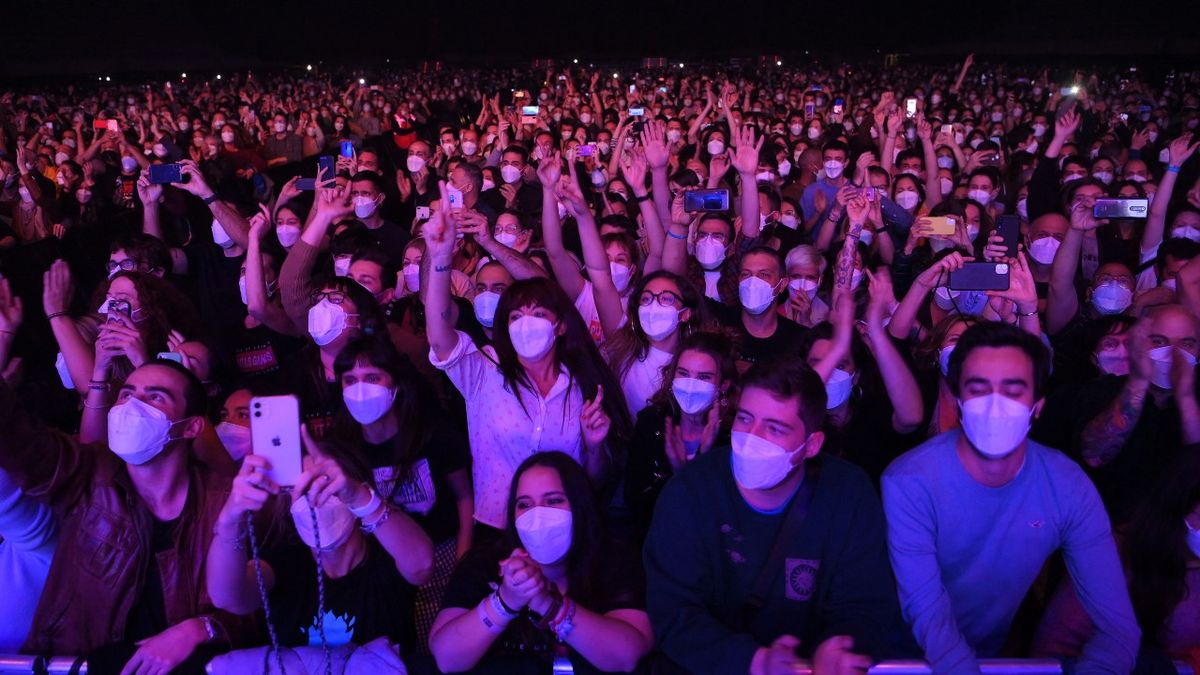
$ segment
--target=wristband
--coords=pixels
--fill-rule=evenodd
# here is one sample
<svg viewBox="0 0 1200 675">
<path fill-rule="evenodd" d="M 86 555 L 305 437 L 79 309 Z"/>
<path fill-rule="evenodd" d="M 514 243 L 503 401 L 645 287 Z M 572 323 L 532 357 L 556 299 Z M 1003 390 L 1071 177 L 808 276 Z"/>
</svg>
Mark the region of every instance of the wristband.
<svg viewBox="0 0 1200 675">
<path fill-rule="evenodd" d="M 356 508 L 347 504 L 349 511 L 357 518 L 361 519 L 373 514 L 378 509 L 382 502 L 378 494 L 370 485 L 363 483 L 364 486 L 368 488 L 369 496 L 368 503 L 362 507 Z"/>
<path fill-rule="evenodd" d="M 103 381 L 89 380 L 89 389 L 101 391 L 107 391 L 111 390 L 111 384 L 107 381 Z"/>
<path fill-rule="evenodd" d="M 477 607 L 477 612 L 480 619 L 483 624 L 488 631 L 495 634 L 500 634 L 505 630 L 505 626 L 495 622 L 488 615 L 483 602 L 481 602 Z"/>
<path fill-rule="evenodd" d="M 667 232 L 667 236 L 674 239 L 683 240 L 687 240 L 687 234 L 676 234 L 668 230 Z"/>
<path fill-rule="evenodd" d="M 434 265 L 433 270 L 440 273 L 442 272 L 446 272 L 451 271 L 452 265 Z"/>
<path fill-rule="evenodd" d="M 1180 172 L 1181 168 L 1180 166 L 1176 166 L 1168 165 L 1165 170 L 1170 173 L 1176 173 L 1176 174 Z"/>
<path fill-rule="evenodd" d="M 205 198 L 202 198 L 202 202 L 207 206 L 213 203 L 217 200 L 217 196 L 214 193 L 209 196 Z"/>
<path fill-rule="evenodd" d="M 363 523 L 360 528 L 363 533 L 368 535 L 372 534 L 389 519 L 392 509 L 385 506 L 380 515 L 376 520 L 370 523 Z"/>
<path fill-rule="evenodd" d="M 47 318 L 48 321 L 52 321 L 53 319 L 65 316 L 68 316 L 68 313 L 64 311 L 60 311 L 58 312 L 54 312 L 48 315 Z"/>
<path fill-rule="evenodd" d="M 510 620 L 520 615 L 520 611 L 509 607 L 507 605 L 501 597 L 498 588 L 489 596 L 493 608 L 497 614 Z"/>
<path fill-rule="evenodd" d="M 634 201 L 637 203 L 641 203 L 650 200 L 652 197 L 650 193 L 640 196 L 634 196 Z"/>
</svg>

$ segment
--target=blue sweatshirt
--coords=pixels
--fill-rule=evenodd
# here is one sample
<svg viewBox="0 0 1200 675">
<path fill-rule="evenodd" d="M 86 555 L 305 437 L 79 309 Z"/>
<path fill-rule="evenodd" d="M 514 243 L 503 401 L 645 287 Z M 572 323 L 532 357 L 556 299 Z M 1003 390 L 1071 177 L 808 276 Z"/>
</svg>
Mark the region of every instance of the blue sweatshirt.
<svg viewBox="0 0 1200 675">
<path fill-rule="evenodd" d="M 935 437 L 895 460 L 883 475 L 882 485 L 891 559 L 898 586 L 902 610 L 935 673 L 979 674 L 976 656 L 993 657 L 1006 641 L 1015 613 L 1048 557 L 1060 548 L 1080 598 L 1097 629 L 1077 664 L 1076 673 L 1129 673 L 1135 664 L 1140 637 L 1106 511 L 1093 485 L 1077 464 L 1056 450 L 1028 441 L 1024 465 L 1012 482 L 997 488 L 986 487 L 969 476 L 955 451 L 961 431 L 954 430 Z"/>
<path fill-rule="evenodd" d="M 823 455 L 811 506 L 798 534 L 788 543 L 762 608 L 749 626 L 742 625 L 741 611 L 786 517 L 786 508 L 775 514 L 760 513 L 749 506 L 739 492 L 730 468 L 730 449 L 711 450 L 687 465 L 668 482 L 658 500 L 645 547 L 648 610 L 662 652 L 690 673 L 720 675 L 747 673 L 755 651 L 787 633 L 801 639 L 800 653 L 808 656 L 824 640 L 833 635 L 853 635 L 856 651 L 881 659 L 905 655 L 896 645 L 907 645 L 887 559 L 883 514 L 876 492 L 864 471 L 837 457 Z"/>
<path fill-rule="evenodd" d="M 49 569 L 55 548 L 57 533 L 56 521 L 48 506 L 24 494 L 5 471 L 0 470 L 0 535 L 3 539 L 0 546 L 0 605 L 0 651 L 14 653 L 20 650 L 26 639 Z"/>
</svg>

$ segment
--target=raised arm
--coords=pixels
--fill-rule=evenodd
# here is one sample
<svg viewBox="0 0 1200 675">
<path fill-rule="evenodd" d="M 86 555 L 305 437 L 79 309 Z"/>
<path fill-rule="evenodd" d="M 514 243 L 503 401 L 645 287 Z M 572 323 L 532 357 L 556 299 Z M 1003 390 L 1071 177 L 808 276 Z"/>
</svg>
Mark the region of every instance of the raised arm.
<svg viewBox="0 0 1200 675">
<path fill-rule="evenodd" d="M 878 366 L 881 378 L 893 407 L 892 426 L 897 433 L 905 434 L 915 431 L 921 424 L 924 414 L 922 398 L 918 385 L 911 371 L 889 336 L 883 322 L 894 299 L 889 270 L 885 267 L 881 267 L 873 273 L 865 269 L 869 282 L 870 301 L 867 310 L 867 342 Z"/>
<path fill-rule="evenodd" d="M 573 150 L 568 155 L 569 180 L 558 182 L 557 197 L 576 218 L 584 261 L 593 290 L 596 307 L 605 334 L 611 336 L 619 329 L 624 317 L 619 294 L 613 282 L 609 264 L 592 211 L 580 188 Z"/>
<path fill-rule="evenodd" d="M 563 243 L 561 221 L 558 214 L 558 200 L 556 193 L 561 175 L 561 161 L 558 153 L 554 153 L 540 161 L 537 171 L 538 176 L 543 186 L 542 231 L 543 242 L 558 283 L 572 300 L 578 297 L 585 287 L 585 279 L 573 260 L 567 253 Z"/>
<path fill-rule="evenodd" d="M 732 136 L 735 141 L 734 147 L 730 152 L 732 165 L 738 172 L 740 185 L 739 194 L 739 214 L 741 218 L 741 233 L 748 241 L 760 237 L 760 205 L 755 176 L 759 162 L 759 156 L 766 136 L 760 136 L 755 143 L 753 126 L 748 126 L 732 130 Z"/>
<path fill-rule="evenodd" d="M 501 264 L 517 280 L 548 276 L 546 272 L 527 256 L 496 241 L 492 233 L 486 217 L 477 211 L 472 210 L 461 213 L 457 220 L 457 233 L 473 235 L 475 241 L 486 251 L 487 255 Z"/>
<path fill-rule="evenodd" d="M 925 203 L 927 207 L 931 208 L 941 201 L 941 197 L 936 154 L 936 148 L 933 142 L 933 132 L 931 124 L 923 116 L 917 119 L 917 133 L 923 147 L 925 174 Z"/>
<path fill-rule="evenodd" d="M 424 226 L 424 237 L 427 247 L 424 264 L 428 267 L 425 276 L 426 331 L 432 352 L 439 360 L 447 360 L 458 344 L 459 334 L 455 329 L 450 282 L 450 273 L 453 268 L 453 253 L 456 231 L 454 220 L 449 215 L 449 202 L 446 196 L 444 183 L 439 183 L 441 194 L 441 204 Z M 503 322 L 507 317 L 497 318 Z"/>
<path fill-rule="evenodd" d="M 69 303 L 73 293 L 73 284 L 71 272 L 67 262 L 57 259 L 43 275 L 43 306 L 59 349 L 62 353 L 75 388 L 81 394 L 87 394 L 87 383 L 93 374 L 94 356 L 92 346 L 81 334 L 75 320 L 68 313 Z"/>
<path fill-rule="evenodd" d="M 270 228 L 270 215 L 266 206 L 259 204 L 260 213 L 251 216 L 248 244 L 245 262 L 245 283 L 248 314 L 272 330 L 287 335 L 298 335 L 303 334 L 292 322 L 280 303 L 272 303 L 265 279 L 264 266 L 261 249 L 262 238 Z"/>
<path fill-rule="evenodd" d="M 659 219 L 655 204 L 650 200 L 646 180 L 648 161 L 646 150 L 646 132 L 643 132 L 641 146 L 626 154 L 625 161 L 622 165 L 622 173 L 637 203 L 648 245 L 648 253 L 642 269 L 643 274 L 648 274 L 662 268 L 662 256 L 666 234 Z M 647 123 L 647 129 L 657 125 Z"/>
<path fill-rule="evenodd" d="M 249 224 L 231 203 L 220 200 L 208 185 L 198 165 L 192 160 L 180 161 L 182 174 L 188 177 L 184 183 L 171 183 L 174 187 L 187 191 L 206 203 L 213 217 L 235 243 L 245 249 L 248 245 Z"/>
<path fill-rule="evenodd" d="M 956 94 L 960 91 L 967 73 L 973 62 L 974 53 L 972 53 L 967 55 L 954 83 L 950 89 L 951 93 Z"/>
<path fill-rule="evenodd" d="M 1143 254 L 1147 254 L 1155 250 L 1162 243 L 1165 231 L 1167 212 L 1180 169 L 1200 145 L 1200 140 L 1192 144 L 1193 134 L 1187 133 L 1171 142 L 1168 148 L 1170 157 L 1149 212 L 1140 247 Z"/>
<path fill-rule="evenodd" d="M 1086 423 L 1079 436 L 1081 455 L 1084 463 L 1093 468 L 1108 464 L 1115 459 L 1132 434 L 1139 421 L 1145 405 L 1153 366 L 1148 353 L 1151 348 L 1149 338 L 1149 321 L 1143 318 L 1131 329 L 1128 345 L 1130 372 L 1119 395 L 1095 417 Z"/>
<path fill-rule="evenodd" d="M 895 311 L 888 326 L 888 333 L 895 339 L 906 340 L 911 337 L 917 316 L 925 304 L 928 296 L 939 284 L 943 279 L 947 279 L 950 272 L 961 268 L 966 260 L 960 252 L 952 252 L 918 275 Z"/>
<path fill-rule="evenodd" d="M 1071 206 L 1070 227 L 1051 266 L 1049 291 L 1046 308 L 1046 327 L 1049 334 L 1054 335 L 1061 331 L 1074 317 L 1079 307 L 1079 301 L 1074 282 L 1080 260 L 1080 256 L 1087 233 L 1097 228 L 1098 224 L 1093 214 L 1094 199 L 1079 195 Z"/>
</svg>

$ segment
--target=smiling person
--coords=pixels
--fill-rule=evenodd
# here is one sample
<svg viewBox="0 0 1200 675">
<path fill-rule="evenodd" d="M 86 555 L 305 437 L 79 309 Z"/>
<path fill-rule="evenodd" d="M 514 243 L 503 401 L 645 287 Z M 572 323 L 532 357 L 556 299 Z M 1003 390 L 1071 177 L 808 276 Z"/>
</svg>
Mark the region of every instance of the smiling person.
<svg viewBox="0 0 1200 675">
<path fill-rule="evenodd" d="M 999 655 L 1023 598 L 1051 554 L 1060 549 L 1096 631 L 1077 668 L 1125 674 L 1134 667 L 1140 635 L 1125 585 L 1107 514 L 1095 488 L 1079 466 L 1059 452 L 1026 439 L 1031 422 L 1043 408 L 1049 356 L 1040 340 L 1016 327 L 991 322 L 968 328 L 960 337 L 950 357 L 948 381 L 959 402 L 962 429 L 943 433 L 897 459 L 884 473 L 882 488 L 888 523 L 888 542 L 904 614 L 935 673 L 979 673 L 978 659 Z"/>
</svg>

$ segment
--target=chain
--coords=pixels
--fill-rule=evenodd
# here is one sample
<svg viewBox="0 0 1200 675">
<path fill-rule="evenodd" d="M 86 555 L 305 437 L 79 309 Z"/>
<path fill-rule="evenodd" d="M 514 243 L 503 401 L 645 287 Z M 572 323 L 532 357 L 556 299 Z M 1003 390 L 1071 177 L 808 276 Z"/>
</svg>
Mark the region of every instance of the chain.
<svg viewBox="0 0 1200 675">
<path fill-rule="evenodd" d="M 269 659 L 273 653 L 275 656 L 280 675 L 287 675 L 280 649 L 276 631 L 272 620 L 270 607 L 263 578 L 258 547 L 253 525 L 253 512 L 246 512 L 247 527 L 256 580 L 271 645 L 270 650 L 264 655 L 263 672 L 267 673 L 269 669 Z"/>
<path fill-rule="evenodd" d="M 324 624 L 325 609 L 325 595 L 324 576 L 322 564 L 322 550 L 316 512 L 308 495 L 305 496 L 313 522 L 314 544 L 317 573 L 318 594 L 317 625 L 325 659 L 325 675 L 332 675 L 332 659 L 330 649 L 327 641 Z"/>
</svg>

